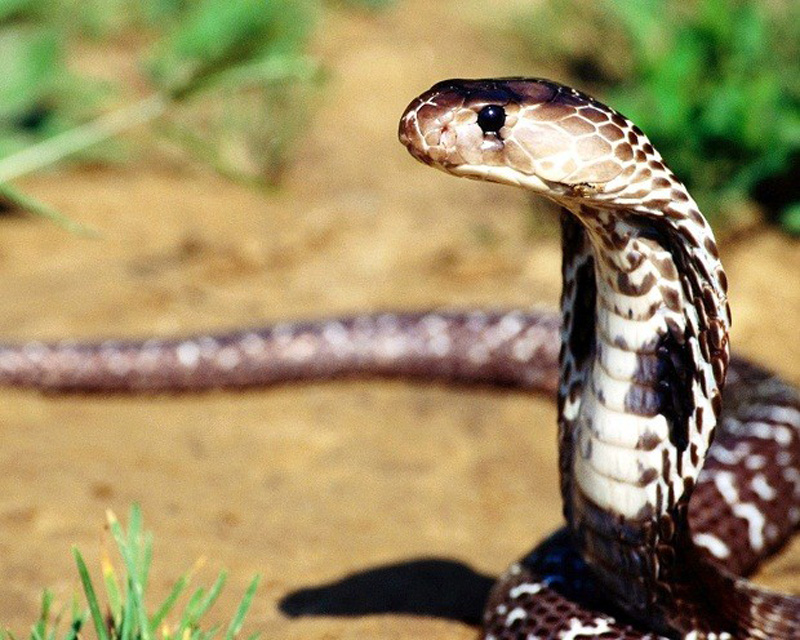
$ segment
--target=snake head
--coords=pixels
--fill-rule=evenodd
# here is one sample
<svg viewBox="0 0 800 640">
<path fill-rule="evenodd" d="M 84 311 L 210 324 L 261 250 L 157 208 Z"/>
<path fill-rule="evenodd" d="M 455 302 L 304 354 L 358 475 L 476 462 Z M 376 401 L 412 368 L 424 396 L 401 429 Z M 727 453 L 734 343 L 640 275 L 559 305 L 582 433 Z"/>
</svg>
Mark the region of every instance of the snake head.
<svg viewBox="0 0 800 640">
<path fill-rule="evenodd" d="M 576 198 L 584 200 L 598 194 L 618 194 L 651 177 L 641 173 L 651 162 L 664 170 L 658 155 L 639 129 L 620 114 L 587 95 L 558 83 L 541 79 L 507 78 L 496 80 L 447 80 L 437 84 L 410 103 L 400 121 L 399 139 L 416 159 L 454 175 L 526 187 L 557 200 Z"/>
</svg>

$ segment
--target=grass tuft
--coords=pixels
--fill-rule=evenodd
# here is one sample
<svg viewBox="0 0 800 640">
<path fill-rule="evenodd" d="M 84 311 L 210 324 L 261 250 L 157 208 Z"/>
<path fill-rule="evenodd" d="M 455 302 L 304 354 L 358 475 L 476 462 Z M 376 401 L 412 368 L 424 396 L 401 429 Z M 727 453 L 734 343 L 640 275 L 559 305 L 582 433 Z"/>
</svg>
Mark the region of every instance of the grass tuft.
<svg viewBox="0 0 800 640">
<path fill-rule="evenodd" d="M 87 608 L 83 609 L 75 597 L 71 603 L 68 626 L 62 631 L 64 610 L 53 613 L 54 596 L 50 590 L 44 590 L 38 620 L 33 624 L 28 640 L 75 640 L 85 637 L 84 628 L 90 618 L 98 640 L 213 640 L 220 632 L 219 624 L 205 629 L 203 619 L 217 601 L 226 581 L 226 572 L 221 572 L 209 590 L 197 588 L 179 612 L 178 602 L 186 590 L 197 565 L 180 576 L 165 600 L 150 613 L 146 596 L 152 557 L 152 535 L 142 530 L 141 510 L 135 505 L 131 508 L 127 532 L 112 512 L 107 513 L 108 526 L 124 566 L 118 572 L 106 551 L 101 558 L 102 582 L 105 592 L 105 603 L 101 601 L 83 557 L 77 548 L 72 548 Z M 225 640 L 235 640 L 239 635 L 259 582 L 258 575 L 250 583 L 225 631 Z M 17 640 L 17 636 L 7 629 L 0 629 L 0 640 Z M 253 634 L 246 640 L 255 640 L 259 634 Z"/>
</svg>

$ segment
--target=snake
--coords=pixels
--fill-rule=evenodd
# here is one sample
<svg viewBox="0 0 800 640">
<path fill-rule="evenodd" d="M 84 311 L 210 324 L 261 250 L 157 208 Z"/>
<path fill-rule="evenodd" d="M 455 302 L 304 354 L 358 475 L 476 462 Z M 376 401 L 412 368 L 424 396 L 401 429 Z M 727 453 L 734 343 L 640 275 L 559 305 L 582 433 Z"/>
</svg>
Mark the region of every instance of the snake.
<svg viewBox="0 0 800 640">
<path fill-rule="evenodd" d="M 730 354 L 728 284 L 712 230 L 695 201 L 643 132 L 625 116 L 583 92 L 543 78 L 444 80 L 412 100 L 401 118 L 398 138 L 416 160 L 452 175 L 518 187 L 555 202 L 561 208 L 562 286 L 560 313 L 536 309 L 363 314 L 187 338 L 87 343 L 30 343 L 0 346 L 0 384 L 52 391 L 107 392 L 168 392 L 247 387 L 354 376 L 389 376 L 497 385 L 553 394 L 557 397 L 560 488 L 566 525 L 513 565 L 497 581 L 486 604 L 481 635 L 487 640 L 767 639 L 800 638 L 800 598 L 759 587 L 746 577 L 787 542 L 800 522 L 800 392 L 766 369 Z"/>
</svg>

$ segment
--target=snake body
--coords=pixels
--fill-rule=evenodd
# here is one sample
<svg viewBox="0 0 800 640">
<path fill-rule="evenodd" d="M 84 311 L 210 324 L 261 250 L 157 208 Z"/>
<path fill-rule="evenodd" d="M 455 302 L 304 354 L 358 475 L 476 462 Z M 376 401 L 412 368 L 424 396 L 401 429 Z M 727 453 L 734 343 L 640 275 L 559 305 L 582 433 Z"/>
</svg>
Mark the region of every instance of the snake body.
<svg viewBox="0 0 800 640">
<path fill-rule="evenodd" d="M 558 393 L 560 475 L 567 526 L 514 566 L 496 584 L 486 610 L 483 633 L 485 638 L 800 638 L 800 599 L 759 589 L 743 577 L 787 540 L 800 520 L 800 397 L 794 388 L 755 366 L 729 357 L 727 283 L 712 232 L 690 195 L 640 130 L 622 115 L 581 92 L 547 80 L 513 78 L 497 80 L 452 80 L 439 83 L 411 103 L 401 119 L 399 136 L 414 158 L 454 175 L 520 186 L 556 201 L 562 207 L 563 287 L 560 318 L 543 312 L 386 314 L 276 327 L 215 337 L 127 344 L 10 346 L 0 349 L 0 383 L 51 389 L 91 391 L 176 390 L 242 386 L 358 374 L 394 375 L 507 385 Z"/>
</svg>

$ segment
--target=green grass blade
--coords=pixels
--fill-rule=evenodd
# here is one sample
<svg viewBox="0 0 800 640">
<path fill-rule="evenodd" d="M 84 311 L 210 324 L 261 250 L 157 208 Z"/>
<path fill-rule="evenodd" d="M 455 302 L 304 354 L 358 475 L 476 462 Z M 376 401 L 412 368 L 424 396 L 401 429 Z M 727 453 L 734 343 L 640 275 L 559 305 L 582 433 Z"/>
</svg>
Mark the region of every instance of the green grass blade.
<svg viewBox="0 0 800 640">
<path fill-rule="evenodd" d="M 79 236 L 96 238 L 100 235 L 95 229 L 73 220 L 50 206 L 24 193 L 8 184 L 0 184 L 0 196 L 19 209 L 49 220 L 65 230 Z"/>
<path fill-rule="evenodd" d="M 49 590 L 45 589 L 42 596 L 39 619 L 32 629 L 32 636 L 37 640 L 44 640 L 47 633 L 47 629 L 53 597 L 53 593 Z"/>
<path fill-rule="evenodd" d="M 226 632 L 225 640 L 233 640 L 240 631 L 247 613 L 252 603 L 253 598 L 260 581 L 260 576 L 256 575 L 252 580 Z"/>
<path fill-rule="evenodd" d="M 104 621 L 93 585 L 87 568 L 82 556 L 77 548 L 73 547 L 72 552 L 78 569 L 85 596 L 87 600 L 97 635 L 98 640 L 110 640 L 105 625 Z"/>
<path fill-rule="evenodd" d="M 194 625 L 196 621 L 195 611 L 204 597 L 205 592 L 201 587 L 193 593 L 184 609 L 184 611 L 174 636 L 178 640 L 182 640 L 184 636 L 184 633 Z"/>
<path fill-rule="evenodd" d="M 77 597 L 74 597 L 71 609 L 71 620 L 69 629 L 65 635 L 64 640 L 77 640 L 86 620 L 87 613 L 79 608 Z"/>
<path fill-rule="evenodd" d="M 136 636 L 136 621 L 137 617 L 133 606 L 129 599 L 126 599 L 126 604 L 124 608 L 123 615 L 122 626 L 120 632 L 120 640 L 135 640 Z"/>
<path fill-rule="evenodd" d="M 199 620 L 213 605 L 219 596 L 227 578 L 227 572 L 221 571 L 214 584 L 205 597 L 200 602 L 194 614 L 195 622 Z"/>
<path fill-rule="evenodd" d="M 141 561 L 141 581 L 143 590 L 147 590 L 149 580 L 150 568 L 152 563 L 153 541 L 152 533 L 146 531 L 143 535 L 143 549 Z"/>
<path fill-rule="evenodd" d="M 122 620 L 122 615 L 123 599 L 115 571 L 110 559 L 105 554 L 101 562 L 102 570 L 110 612 L 112 618 L 116 628 L 120 627 Z"/>
<path fill-rule="evenodd" d="M 140 581 L 140 569 L 136 562 L 136 556 L 128 542 L 120 524 L 112 512 L 108 512 L 107 516 L 110 529 L 121 555 L 128 574 L 128 607 L 132 609 L 132 613 L 137 624 L 140 640 L 150 640 L 151 636 L 144 603 L 144 590 Z M 131 515 L 134 534 L 139 531 L 140 524 L 140 513 L 137 520 L 133 518 L 135 510 L 132 509 Z M 135 539 L 129 528 L 129 539 Z"/>
<path fill-rule="evenodd" d="M 137 504 L 133 504 L 130 510 L 126 546 L 131 558 L 132 565 L 136 570 L 135 576 L 138 582 L 142 583 L 141 566 L 141 558 L 140 558 L 142 542 L 141 533 L 141 511 Z M 124 533 L 122 538 L 125 539 Z M 118 522 L 116 526 L 120 526 Z"/>
<path fill-rule="evenodd" d="M 150 620 L 150 627 L 151 631 L 156 632 L 164 619 L 174 607 L 178 599 L 189 583 L 189 574 L 185 572 L 176 583 L 167 597 Z"/>
</svg>

